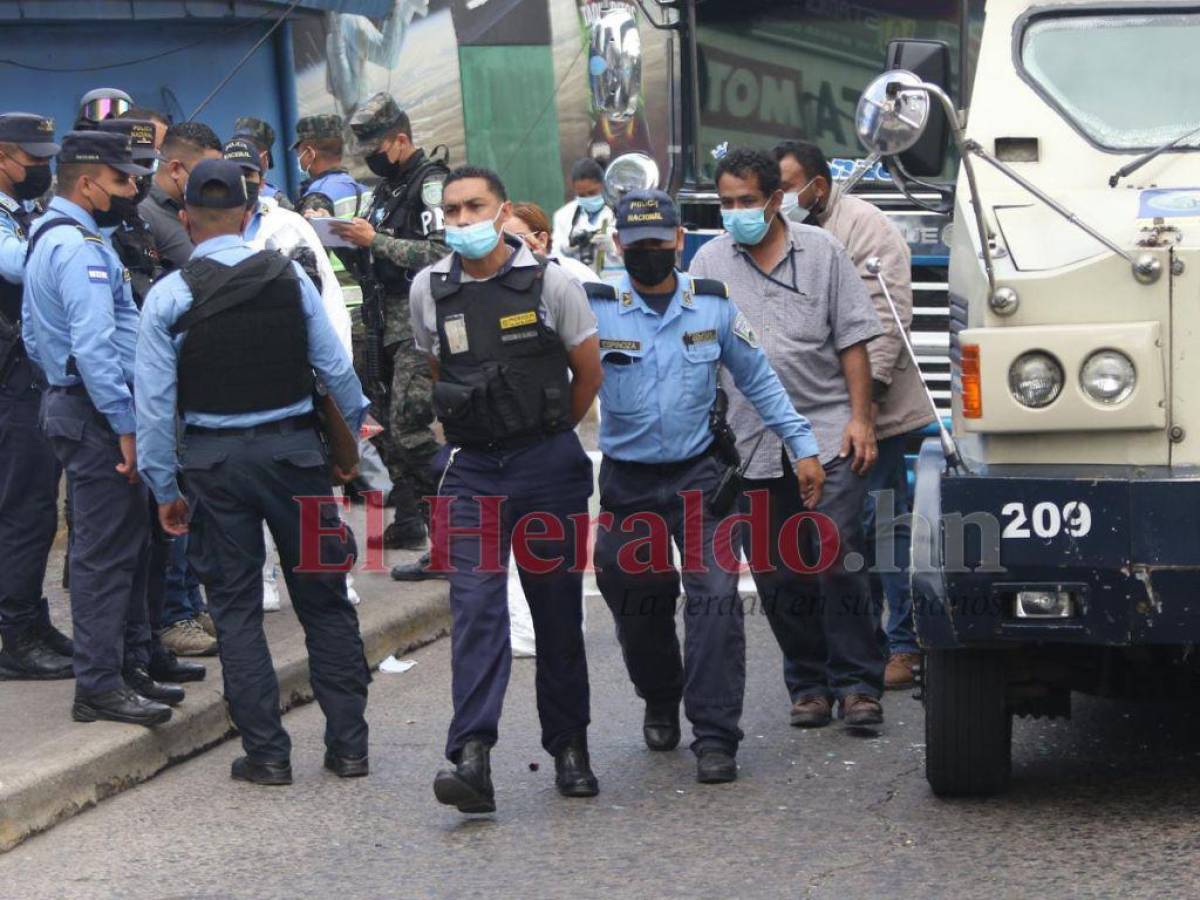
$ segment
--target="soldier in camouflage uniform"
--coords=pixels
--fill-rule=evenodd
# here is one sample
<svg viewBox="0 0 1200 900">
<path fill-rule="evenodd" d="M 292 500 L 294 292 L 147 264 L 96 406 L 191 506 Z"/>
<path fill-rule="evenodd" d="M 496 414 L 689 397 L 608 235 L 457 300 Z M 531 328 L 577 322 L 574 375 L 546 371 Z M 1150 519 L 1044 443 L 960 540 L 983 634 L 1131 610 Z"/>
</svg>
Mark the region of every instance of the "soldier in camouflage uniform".
<svg viewBox="0 0 1200 900">
<path fill-rule="evenodd" d="M 381 92 L 368 99 L 349 121 L 357 149 L 372 172 L 382 179 L 373 193 L 365 218 L 353 218 L 338 229 L 345 238 L 366 252 L 365 267 L 358 272 L 363 285 L 365 318 L 370 326 L 373 293 L 381 302 L 383 323 L 382 359 L 368 386 L 377 420 L 387 427 L 378 446 L 393 478 L 392 504 L 396 507 L 395 522 L 385 531 L 384 544 L 390 548 L 418 549 L 424 546 L 425 518 L 420 499 L 437 493 L 431 464 L 439 446 L 433 433 L 432 384 L 427 358 L 414 347 L 407 294 L 415 273 L 448 254 L 442 239 L 441 185 L 449 171 L 444 161 L 431 158 L 413 144 L 410 120 L 391 96 Z M 393 577 L 403 581 L 422 577 L 424 566 L 418 563 L 393 569 Z"/>
</svg>

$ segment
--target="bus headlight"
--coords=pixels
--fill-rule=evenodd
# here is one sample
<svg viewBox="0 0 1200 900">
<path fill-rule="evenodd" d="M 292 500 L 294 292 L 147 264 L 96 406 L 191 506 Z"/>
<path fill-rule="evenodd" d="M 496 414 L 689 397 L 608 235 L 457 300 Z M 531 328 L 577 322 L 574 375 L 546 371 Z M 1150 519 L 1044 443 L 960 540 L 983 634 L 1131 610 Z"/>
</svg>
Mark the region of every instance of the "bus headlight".
<svg viewBox="0 0 1200 900">
<path fill-rule="evenodd" d="M 1034 351 L 1020 355 L 1010 367 L 1008 379 L 1011 393 L 1018 402 L 1027 407 L 1040 408 L 1048 406 L 1060 395 L 1064 382 L 1064 375 L 1062 367 L 1054 357 L 1042 351 Z"/>
<path fill-rule="evenodd" d="M 1119 404 L 1130 396 L 1136 384 L 1136 372 L 1133 362 L 1122 353 L 1112 350 L 1102 350 L 1090 356 L 1084 363 L 1080 372 L 1080 381 L 1086 395 L 1094 401 L 1107 405 Z"/>
</svg>

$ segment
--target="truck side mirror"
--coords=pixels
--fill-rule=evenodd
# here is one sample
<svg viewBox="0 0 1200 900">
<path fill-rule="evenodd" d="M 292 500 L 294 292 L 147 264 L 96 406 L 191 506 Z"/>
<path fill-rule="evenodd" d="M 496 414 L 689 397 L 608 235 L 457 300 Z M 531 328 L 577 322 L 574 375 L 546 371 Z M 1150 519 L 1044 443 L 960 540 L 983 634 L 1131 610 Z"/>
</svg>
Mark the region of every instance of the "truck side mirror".
<svg viewBox="0 0 1200 900">
<path fill-rule="evenodd" d="M 903 69 L 913 73 L 924 82 L 935 84 L 949 94 L 951 80 L 951 57 L 949 45 L 943 41 L 908 39 L 898 39 L 890 42 L 887 48 L 885 71 Z M 928 121 L 920 138 L 912 147 L 899 155 L 900 162 L 907 173 L 918 178 L 941 175 L 947 159 L 949 130 L 945 112 L 940 105 L 935 103 L 930 106 Z"/>
</svg>

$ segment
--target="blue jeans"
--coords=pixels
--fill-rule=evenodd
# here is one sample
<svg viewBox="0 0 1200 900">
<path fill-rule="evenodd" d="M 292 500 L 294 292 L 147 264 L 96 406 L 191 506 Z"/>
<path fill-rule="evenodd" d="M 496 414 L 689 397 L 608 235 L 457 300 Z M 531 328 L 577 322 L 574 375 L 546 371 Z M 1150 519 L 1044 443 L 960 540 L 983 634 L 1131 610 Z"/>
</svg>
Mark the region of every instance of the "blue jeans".
<svg viewBox="0 0 1200 900">
<path fill-rule="evenodd" d="M 890 654 L 919 652 L 913 617 L 913 608 L 909 580 L 911 530 L 908 516 L 911 506 L 908 489 L 905 449 L 909 434 L 900 434 L 878 441 L 878 460 L 868 475 L 868 497 L 865 509 L 865 527 L 869 559 L 872 571 L 872 591 L 877 595 L 881 588 L 886 599 L 887 611 L 886 632 Z M 891 541 L 891 553 L 886 550 L 886 541 Z M 875 521 L 877 506 L 880 514 L 880 522 Z M 890 492 L 890 497 L 881 496 L 879 492 Z M 877 573 L 877 565 L 886 570 Z"/>
<path fill-rule="evenodd" d="M 200 582 L 189 566 L 187 560 L 188 539 L 185 535 L 174 538 L 167 549 L 164 603 L 162 617 L 162 627 L 169 627 L 179 622 L 195 618 L 206 609 L 200 589 Z"/>
</svg>

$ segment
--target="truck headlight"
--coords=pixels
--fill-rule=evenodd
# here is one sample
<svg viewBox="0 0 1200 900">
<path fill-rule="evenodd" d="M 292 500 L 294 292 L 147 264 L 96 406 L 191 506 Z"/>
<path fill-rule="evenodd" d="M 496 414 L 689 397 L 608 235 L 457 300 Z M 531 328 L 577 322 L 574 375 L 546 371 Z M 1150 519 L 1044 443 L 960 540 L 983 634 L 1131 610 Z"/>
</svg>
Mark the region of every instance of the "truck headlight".
<svg viewBox="0 0 1200 900">
<path fill-rule="evenodd" d="M 1034 351 L 1020 355 L 1012 364 L 1009 371 L 1009 387 L 1012 394 L 1022 405 L 1033 408 L 1041 408 L 1049 405 L 1060 395 L 1064 382 L 1064 375 L 1062 367 L 1054 357 L 1042 351 Z"/>
<path fill-rule="evenodd" d="M 1091 399 L 1102 404 L 1113 405 L 1121 403 L 1131 395 L 1136 384 L 1136 371 L 1133 363 L 1126 355 L 1114 350 L 1102 350 L 1090 356 L 1084 363 L 1080 372 L 1080 381 L 1086 395 Z"/>
</svg>

